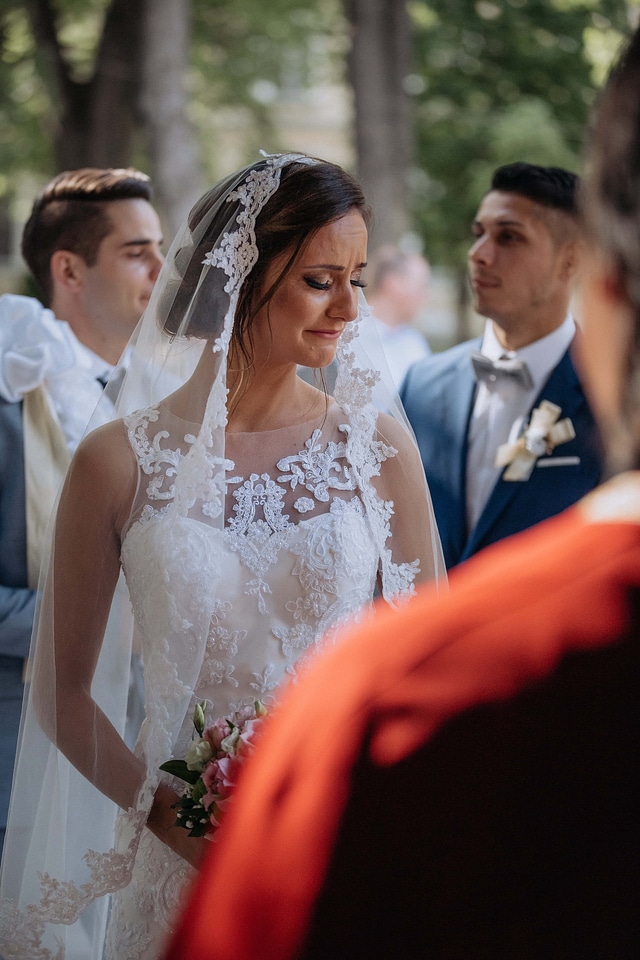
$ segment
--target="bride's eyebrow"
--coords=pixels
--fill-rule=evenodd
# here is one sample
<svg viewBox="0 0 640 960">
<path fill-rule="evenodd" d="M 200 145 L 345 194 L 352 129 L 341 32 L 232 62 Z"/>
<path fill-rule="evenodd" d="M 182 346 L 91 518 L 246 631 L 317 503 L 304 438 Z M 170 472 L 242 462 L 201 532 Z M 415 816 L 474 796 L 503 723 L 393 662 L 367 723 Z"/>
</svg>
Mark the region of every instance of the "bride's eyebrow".
<svg viewBox="0 0 640 960">
<path fill-rule="evenodd" d="M 345 270 L 347 268 L 345 266 L 330 264 L 312 264 L 304 267 L 304 269 L 323 269 L 327 270 L 340 272 Z M 367 262 L 363 262 L 356 265 L 355 269 L 363 269 L 367 266 Z"/>
</svg>

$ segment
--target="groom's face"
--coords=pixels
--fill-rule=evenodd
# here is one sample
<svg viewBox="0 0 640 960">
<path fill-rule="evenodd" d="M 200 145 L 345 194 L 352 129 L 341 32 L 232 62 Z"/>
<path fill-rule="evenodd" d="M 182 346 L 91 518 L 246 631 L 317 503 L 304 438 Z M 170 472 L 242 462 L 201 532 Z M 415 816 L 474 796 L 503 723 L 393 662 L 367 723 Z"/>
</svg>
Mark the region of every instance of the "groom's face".
<svg viewBox="0 0 640 960">
<path fill-rule="evenodd" d="M 569 248 L 567 237 L 558 228 L 557 217 L 562 216 L 521 195 L 492 190 L 484 197 L 473 223 L 474 242 L 468 253 L 470 276 L 475 310 L 480 314 L 493 320 L 499 327 L 518 336 L 521 346 L 540 338 L 555 329 L 565 318 L 570 291 L 567 267 Z"/>
</svg>

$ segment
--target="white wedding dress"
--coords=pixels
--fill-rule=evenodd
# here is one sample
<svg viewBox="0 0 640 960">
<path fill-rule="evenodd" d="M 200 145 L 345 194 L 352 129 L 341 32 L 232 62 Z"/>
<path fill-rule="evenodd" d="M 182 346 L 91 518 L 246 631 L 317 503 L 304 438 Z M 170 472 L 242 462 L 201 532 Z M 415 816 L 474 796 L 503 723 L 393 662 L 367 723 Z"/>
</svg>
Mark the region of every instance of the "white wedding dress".
<svg viewBox="0 0 640 960">
<path fill-rule="evenodd" d="M 386 384 L 388 414 L 375 411 L 371 392 L 386 385 L 359 341 L 359 328 L 370 316 L 361 292 L 356 319 L 346 325 L 336 345 L 337 373 L 334 394 L 317 420 L 258 433 L 227 431 L 237 394 L 228 396 L 226 374 L 237 359 L 236 320 L 246 318 L 245 283 L 263 285 L 257 235 L 284 211 L 294 240 L 301 194 L 338 210 L 348 197 L 359 210 L 365 198 L 341 169 L 301 155 L 266 156 L 215 185 L 196 204 L 174 240 L 148 306 L 129 345 L 125 375 L 116 370 L 93 419 L 113 421 L 88 436 L 73 460 L 62 495 L 43 585 L 0 881 L 0 954 L 8 960 L 158 960 L 192 869 L 146 827 L 165 761 L 184 757 L 191 734 L 194 703 L 206 700 L 208 723 L 259 697 L 269 705 L 323 645 L 334 643 L 348 624 L 367 615 L 376 587 L 392 606 L 414 592 L 414 582 L 446 583 L 440 543 L 420 456 L 392 385 Z M 144 710 L 132 702 L 139 661 L 143 666 Z M 271 410 L 281 424 L 297 416 L 279 403 Z M 228 386 L 242 394 L 245 361 Z M 134 733 L 128 710 L 145 719 Z M 135 743 L 136 764 L 123 743 Z M 313 396 L 286 389 L 281 396 Z"/>
<path fill-rule="evenodd" d="M 276 688 L 323 644 L 332 642 L 347 622 L 361 617 L 371 604 L 378 570 L 379 551 L 353 467 L 348 461 L 345 442 L 349 433 L 337 404 L 333 403 L 322 423 L 312 422 L 259 434 L 229 433 L 226 438 L 227 490 L 224 528 L 217 529 L 201 515 L 170 519 L 171 481 L 177 463 L 183 460 L 198 429 L 175 418 L 167 409 L 157 408 L 127 417 L 125 421 L 140 472 L 138 500 L 123 540 L 122 560 L 142 644 L 148 717 L 136 748 L 145 754 L 148 767 L 184 755 L 193 730 L 191 719 L 195 702 L 206 700 L 208 722 L 259 699 L 272 703 Z M 183 887 L 193 870 L 148 831 L 142 831 L 131 883 L 113 896 L 106 954 L 107 960 L 153 960 L 170 930 Z M 172 715 L 184 709 L 182 695 L 192 682 L 184 671 L 197 670 L 190 703 L 175 742 L 171 742 Z M 417 565 L 392 564 L 395 590 L 410 592 Z M 371 441 L 370 466 L 383 461 L 394 452 L 379 440 Z M 198 639 L 205 623 L 206 648 L 200 652 Z M 185 668 L 185 651 L 191 666 Z"/>
</svg>

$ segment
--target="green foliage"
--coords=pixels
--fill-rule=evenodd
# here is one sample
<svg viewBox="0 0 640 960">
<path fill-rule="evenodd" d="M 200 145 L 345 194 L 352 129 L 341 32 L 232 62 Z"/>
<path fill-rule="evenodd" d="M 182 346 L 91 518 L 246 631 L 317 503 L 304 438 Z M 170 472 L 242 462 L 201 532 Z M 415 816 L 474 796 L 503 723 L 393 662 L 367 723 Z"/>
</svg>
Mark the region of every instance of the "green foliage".
<svg viewBox="0 0 640 960">
<path fill-rule="evenodd" d="M 192 118 L 199 129 L 205 130 L 215 112 L 226 109 L 245 116 L 254 141 L 246 146 L 254 153 L 260 148 L 278 149 L 284 145 L 274 142 L 275 132 L 271 126 L 269 106 L 292 90 L 306 89 L 342 77 L 346 36 L 340 0 L 271 0 L 267 5 L 261 0 L 192 0 L 193 27 L 191 84 L 192 100 Z M 215 176 L 215 163 L 209 155 L 217 146 L 206 139 L 204 164 Z"/>
<path fill-rule="evenodd" d="M 36 46 L 31 31 L 24 5 L 10 0 L 0 0 L 0 158 L 0 196 L 10 191 L 10 178 L 13 170 L 23 168 L 38 171 L 46 170 L 49 160 L 49 145 L 43 129 L 48 103 L 45 87 L 38 71 Z"/>
<path fill-rule="evenodd" d="M 628 9 L 639 4 L 613 0 L 407 0 L 415 28 L 416 62 L 405 84 L 414 101 L 418 160 L 413 182 L 416 229 L 423 235 L 427 252 L 436 263 L 461 265 L 468 245 L 468 226 L 494 167 L 515 158 L 579 168 L 586 120 L 593 97 L 628 26 Z M 342 0 L 191 0 L 192 18 L 191 64 L 188 78 L 191 118 L 200 134 L 207 175 L 217 176 L 216 118 L 223 114 L 241 119 L 239 126 L 250 129 L 253 142 L 244 144 L 248 150 L 283 148 L 270 124 L 270 103 L 285 100 L 288 93 L 343 78 L 348 36 Z M 10 189 L 16 172 L 29 171 L 40 180 L 54 172 L 52 141 L 61 119 L 54 68 L 34 39 L 29 13 L 34 1 L 0 0 L 0 196 Z M 71 79 L 81 83 L 91 76 L 109 0 L 48 0 Z"/>
<path fill-rule="evenodd" d="M 267 106 L 286 89 L 300 89 L 342 74 L 346 37 L 340 0 L 259 0 L 191 0 L 192 27 L 191 66 L 188 79 L 192 119 L 203 138 L 203 161 L 215 171 L 215 143 L 209 135 L 215 114 L 225 110 L 241 114 L 247 127 L 253 132 L 256 147 L 274 145 Z M 0 196 L 15 170 L 27 170 L 42 178 L 54 173 L 53 133 L 60 122 L 60 105 L 56 97 L 57 78 L 52 65 L 34 40 L 29 4 L 15 0 L 0 0 Z M 44 5 L 51 11 L 65 64 L 73 81 L 80 83 L 91 79 L 109 0 L 49 0 Z"/>
<path fill-rule="evenodd" d="M 463 264 L 469 242 L 469 226 L 493 170 L 502 163 L 520 160 L 579 169 L 589 108 L 606 69 L 628 28 L 628 4 L 617 0 L 412 0 L 410 7 L 415 28 L 416 69 L 408 84 L 415 96 L 418 171 L 414 183 L 417 230 L 424 236 L 426 249 L 434 261 L 454 266 Z"/>
</svg>

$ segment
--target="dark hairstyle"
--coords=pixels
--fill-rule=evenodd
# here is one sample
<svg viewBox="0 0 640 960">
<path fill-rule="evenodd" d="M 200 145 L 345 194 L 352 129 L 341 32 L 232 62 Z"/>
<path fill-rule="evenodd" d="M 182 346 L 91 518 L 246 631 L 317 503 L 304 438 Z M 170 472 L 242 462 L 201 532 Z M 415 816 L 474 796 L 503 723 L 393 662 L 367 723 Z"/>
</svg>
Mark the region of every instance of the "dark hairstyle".
<svg viewBox="0 0 640 960">
<path fill-rule="evenodd" d="M 81 256 L 90 267 L 96 262 L 100 244 L 113 228 L 108 212 L 108 203 L 118 200 L 131 199 L 151 200 L 153 191 L 149 177 L 133 168 L 116 169 L 83 168 L 59 174 L 46 185 L 36 198 L 22 235 L 22 255 L 46 300 L 50 300 L 52 293 L 52 282 L 50 268 L 51 257 L 57 250 L 67 250 Z"/>
<path fill-rule="evenodd" d="M 632 310 L 635 321 L 627 355 L 627 366 L 623 390 L 621 434 L 616 439 L 615 468 L 640 468 L 640 28 L 624 47 L 596 104 L 590 133 L 589 156 L 584 193 L 582 197 L 586 230 L 610 262 Z"/>
<path fill-rule="evenodd" d="M 256 220 L 255 231 L 258 260 L 242 286 L 236 310 L 232 335 L 232 350 L 243 355 L 248 366 L 253 362 L 251 328 L 253 319 L 259 310 L 268 304 L 303 248 L 320 228 L 340 218 L 353 209 L 359 210 L 368 224 L 370 215 L 361 187 L 351 175 L 337 165 L 323 161 L 311 165 L 293 161 L 282 169 L 279 189 L 269 198 Z M 229 208 L 224 203 L 196 245 L 182 248 L 176 256 L 176 270 L 180 277 L 178 289 L 167 290 L 168 296 L 174 298 L 164 325 L 166 333 L 209 338 L 216 335 L 223 318 L 216 315 L 215 296 L 208 293 L 206 276 L 201 286 L 202 302 L 207 308 L 193 309 L 185 327 L 185 313 L 201 277 L 203 259 L 228 224 Z M 225 195 L 237 177 L 233 176 L 214 187 L 197 202 L 189 216 L 189 228 L 194 232 L 206 213 Z M 279 275 L 269 289 L 264 289 L 265 274 L 273 261 L 284 254 L 288 254 Z M 252 169 L 260 170 L 266 163 L 260 160 Z"/>
<path fill-rule="evenodd" d="M 494 173 L 491 183 L 491 190 L 521 195 L 543 206 L 565 212 L 573 217 L 577 217 L 578 209 L 577 194 L 580 180 L 576 174 L 559 167 L 550 166 L 546 167 L 522 162 L 516 162 L 499 167 Z"/>
</svg>

